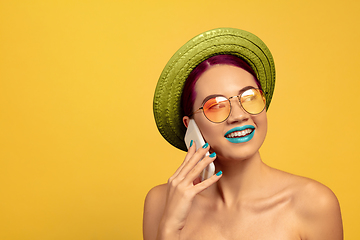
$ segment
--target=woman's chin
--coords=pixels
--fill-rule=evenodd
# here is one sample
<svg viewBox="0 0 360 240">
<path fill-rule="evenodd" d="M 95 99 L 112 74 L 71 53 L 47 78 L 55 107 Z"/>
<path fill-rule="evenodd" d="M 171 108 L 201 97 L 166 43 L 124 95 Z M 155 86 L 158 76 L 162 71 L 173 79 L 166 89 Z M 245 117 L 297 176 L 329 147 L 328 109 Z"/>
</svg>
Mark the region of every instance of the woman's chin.
<svg viewBox="0 0 360 240">
<path fill-rule="evenodd" d="M 240 162 L 255 158 L 260 155 L 259 154 L 259 150 L 258 149 L 244 148 L 241 148 L 237 149 L 233 149 L 235 150 L 228 149 L 224 152 L 217 152 L 217 157 L 216 161 L 220 163 L 225 165 L 232 164 L 236 164 Z"/>
</svg>

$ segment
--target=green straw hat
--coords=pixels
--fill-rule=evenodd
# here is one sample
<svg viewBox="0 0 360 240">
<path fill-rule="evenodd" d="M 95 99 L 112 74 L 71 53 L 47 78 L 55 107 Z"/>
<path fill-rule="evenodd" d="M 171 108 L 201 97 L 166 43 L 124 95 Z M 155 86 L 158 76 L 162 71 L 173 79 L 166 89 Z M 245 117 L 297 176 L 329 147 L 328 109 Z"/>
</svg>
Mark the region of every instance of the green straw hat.
<svg viewBox="0 0 360 240">
<path fill-rule="evenodd" d="M 256 74 L 266 97 L 266 109 L 268 109 L 272 98 L 275 84 L 275 68 L 273 58 L 267 46 L 256 36 L 246 31 L 232 28 L 218 28 L 200 34 L 189 41 L 184 45 L 174 54 L 165 67 L 158 81 L 155 91 L 153 103 L 153 110 L 156 123 L 159 131 L 166 140 L 175 147 L 185 151 L 187 150 L 184 140 L 186 129 L 182 121 L 181 96 L 185 82 L 192 70 L 199 64 L 212 56 L 224 54 L 234 55 L 246 61 L 252 68 Z"/>
</svg>

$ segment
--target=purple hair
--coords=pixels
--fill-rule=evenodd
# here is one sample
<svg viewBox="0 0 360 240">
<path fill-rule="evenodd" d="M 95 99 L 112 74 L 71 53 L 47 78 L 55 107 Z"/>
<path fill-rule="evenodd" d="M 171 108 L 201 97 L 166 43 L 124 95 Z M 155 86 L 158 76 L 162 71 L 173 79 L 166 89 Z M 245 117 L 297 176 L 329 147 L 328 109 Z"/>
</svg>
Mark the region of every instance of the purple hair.
<svg viewBox="0 0 360 240">
<path fill-rule="evenodd" d="M 189 75 L 185 83 L 181 99 L 181 104 L 183 112 L 183 116 L 190 116 L 193 111 L 193 105 L 195 101 L 196 95 L 195 89 L 195 85 L 200 76 L 207 70 L 211 67 L 215 65 L 231 65 L 242 69 L 250 73 L 255 79 L 257 86 L 262 90 L 261 86 L 253 69 L 243 60 L 233 55 L 216 55 L 209 58 L 199 64 Z"/>
</svg>

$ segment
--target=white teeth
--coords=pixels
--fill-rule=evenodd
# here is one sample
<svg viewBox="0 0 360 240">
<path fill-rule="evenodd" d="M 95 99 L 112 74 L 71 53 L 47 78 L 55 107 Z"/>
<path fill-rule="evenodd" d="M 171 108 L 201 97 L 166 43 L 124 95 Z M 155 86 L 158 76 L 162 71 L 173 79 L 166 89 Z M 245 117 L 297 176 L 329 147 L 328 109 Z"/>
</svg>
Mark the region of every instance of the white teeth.
<svg viewBox="0 0 360 240">
<path fill-rule="evenodd" d="M 236 131 L 231 133 L 225 136 L 228 138 L 242 137 L 249 134 L 254 130 L 252 129 L 246 129 L 242 131 Z"/>
</svg>

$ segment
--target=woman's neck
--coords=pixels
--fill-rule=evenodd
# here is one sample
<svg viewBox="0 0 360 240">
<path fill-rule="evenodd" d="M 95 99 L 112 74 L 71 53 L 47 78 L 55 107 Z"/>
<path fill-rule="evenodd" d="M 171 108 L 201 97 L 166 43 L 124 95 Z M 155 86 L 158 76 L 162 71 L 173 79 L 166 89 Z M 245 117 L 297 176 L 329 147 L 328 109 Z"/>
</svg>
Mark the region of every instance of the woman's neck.
<svg viewBox="0 0 360 240">
<path fill-rule="evenodd" d="M 223 175 L 216 185 L 215 185 L 209 189 L 212 195 L 218 199 L 218 203 L 224 207 L 229 208 L 236 207 L 240 202 L 260 197 L 259 193 L 264 190 L 267 179 L 269 167 L 262 162 L 259 152 L 248 159 L 234 162 L 233 160 L 231 164 L 222 164 L 227 160 L 219 160 L 215 162 L 216 167 L 216 171 L 222 170 Z"/>
</svg>

